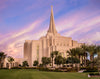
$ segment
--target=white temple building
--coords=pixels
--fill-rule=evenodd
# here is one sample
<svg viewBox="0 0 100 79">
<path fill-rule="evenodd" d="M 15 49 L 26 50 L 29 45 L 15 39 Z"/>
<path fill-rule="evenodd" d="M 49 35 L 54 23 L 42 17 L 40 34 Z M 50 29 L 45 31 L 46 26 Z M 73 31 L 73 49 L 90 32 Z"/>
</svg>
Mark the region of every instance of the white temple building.
<svg viewBox="0 0 100 79">
<path fill-rule="evenodd" d="M 53 51 L 58 51 L 60 52 L 62 56 L 67 58 L 69 55 L 65 52 L 68 50 L 72 48 L 79 47 L 81 44 L 82 46 L 82 43 L 78 43 L 77 41 L 72 40 L 72 38 L 70 37 L 65 37 L 60 35 L 57 31 L 55 25 L 53 11 L 53 7 L 51 7 L 51 11 L 50 20 L 49 28 L 46 35 L 42 37 L 38 40 L 26 40 L 24 44 L 24 60 L 28 61 L 29 66 L 31 67 L 33 66 L 33 62 L 36 60 L 40 61 L 38 62 L 41 63 L 42 56 L 43 57 L 50 57 L 50 53 Z"/>
</svg>

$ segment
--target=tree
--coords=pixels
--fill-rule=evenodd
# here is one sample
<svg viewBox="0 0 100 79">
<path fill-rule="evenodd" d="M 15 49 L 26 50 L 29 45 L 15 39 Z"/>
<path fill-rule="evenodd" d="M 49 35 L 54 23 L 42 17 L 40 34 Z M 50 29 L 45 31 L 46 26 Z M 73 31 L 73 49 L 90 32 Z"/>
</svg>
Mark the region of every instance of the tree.
<svg viewBox="0 0 100 79">
<path fill-rule="evenodd" d="M 0 52 L 0 68 L 2 68 L 4 61 L 4 60 L 6 56 L 7 55 L 3 52 Z"/>
<path fill-rule="evenodd" d="M 12 65 L 11 65 L 14 60 L 14 58 L 10 56 L 9 55 L 7 59 L 10 64 L 9 65 L 9 69 L 11 69 Z"/>
<path fill-rule="evenodd" d="M 21 67 L 21 64 L 19 64 L 19 67 Z"/>
<path fill-rule="evenodd" d="M 38 64 L 39 64 L 37 60 L 35 60 L 33 66 L 38 66 Z"/>
<path fill-rule="evenodd" d="M 90 54 L 91 68 L 93 68 L 94 64 L 93 62 L 94 60 L 94 54 L 96 51 L 96 45 L 89 45 L 87 48 L 87 50 Z"/>
<path fill-rule="evenodd" d="M 59 52 L 58 51 L 54 51 L 54 54 L 57 58 L 57 56 Z"/>
<path fill-rule="evenodd" d="M 46 57 L 42 57 L 42 64 L 46 67 L 50 62 L 51 64 L 51 62 L 50 58 Z"/>
<path fill-rule="evenodd" d="M 79 63 L 80 63 L 80 60 L 78 58 L 72 57 L 68 57 L 66 61 L 67 64 L 74 63 L 72 64 Z"/>
<path fill-rule="evenodd" d="M 97 46 L 96 49 L 96 51 L 98 55 L 97 59 L 96 64 L 98 68 L 99 73 L 100 75 L 100 46 Z"/>
<path fill-rule="evenodd" d="M 64 66 L 65 63 L 66 65 L 66 58 L 63 57 L 62 60 L 62 65 Z"/>
<path fill-rule="evenodd" d="M 62 64 L 63 62 L 63 60 L 62 56 L 58 55 L 60 56 L 55 57 L 55 64 L 57 64 L 57 66 Z"/>
<path fill-rule="evenodd" d="M 73 48 L 67 51 L 67 53 L 71 56 L 71 60 L 72 62 L 71 63 L 73 68 L 73 60 L 74 62 L 73 57 L 77 57 L 76 56 L 75 48 Z"/>
<path fill-rule="evenodd" d="M 53 51 L 50 55 L 52 60 L 52 66 L 53 68 L 53 63 L 54 53 Z"/>
<path fill-rule="evenodd" d="M 23 67 L 28 67 L 29 66 L 27 61 L 23 61 L 22 64 Z"/>
<path fill-rule="evenodd" d="M 97 61 L 96 62 L 96 66 L 98 67 L 99 75 L 100 73 L 100 53 L 98 53 Z"/>
<path fill-rule="evenodd" d="M 86 62 L 87 58 L 86 60 L 87 54 L 87 50 L 88 46 L 84 44 L 85 45 L 81 45 L 82 51 L 84 58 L 84 65 L 86 68 Z"/>
</svg>

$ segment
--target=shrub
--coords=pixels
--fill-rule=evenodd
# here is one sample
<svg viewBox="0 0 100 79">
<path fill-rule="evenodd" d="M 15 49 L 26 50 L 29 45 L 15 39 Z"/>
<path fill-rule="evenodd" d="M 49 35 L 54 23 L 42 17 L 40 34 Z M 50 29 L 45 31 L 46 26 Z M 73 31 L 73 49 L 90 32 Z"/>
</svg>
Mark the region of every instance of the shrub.
<svg viewBox="0 0 100 79">
<path fill-rule="evenodd" d="M 53 71 L 56 72 L 64 72 L 58 68 L 57 68 Z"/>
<path fill-rule="evenodd" d="M 9 69 L 7 68 L 0 68 L 1 69 Z"/>
<path fill-rule="evenodd" d="M 94 72 L 96 73 L 91 72 L 93 73 L 89 73 L 89 75 L 100 75 L 99 72 Z"/>
<path fill-rule="evenodd" d="M 37 69 L 37 67 L 12 67 L 14 68 L 10 68 L 13 69 Z"/>
<path fill-rule="evenodd" d="M 21 67 L 21 64 L 19 64 L 19 67 Z"/>
<path fill-rule="evenodd" d="M 75 68 L 71 69 L 73 68 L 60 68 L 52 69 L 40 67 L 39 70 L 42 71 L 46 71 L 59 72 L 76 72 L 78 70 Z"/>
<path fill-rule="evenodd" d="M 67 68 L 67 72 L 77 72 L 77 68 Z"/>
<path fill-rule="evenodd" d="M 36 60 L 35 59 L 33 66 L 38 66 L 39 62 Z"/>
<path fill-rule="evenodd" d="M 47 68 L 40 67 L 39 70 L 42 71 L 49 71 L 49 69 Z"/>
<path fill-rule="evenodd" d="M 43 64 L 40 64 L 39 67 L 43 67 Z"/>
<path fill-rule="evenodd" d="M 23 69 L 20 67 L 13 67 L 10 69 Z"/>
<path fill-rule="evenodd" d="M 80 70 L 83 70 L 87 68 L 88 67 L 80 67 Z"/>
<path fill-rule="evenodd" d="M 98 72 L 98 71 L 97 67 L 92 68 L 90 67 L 86 67 L 86 71 L 83 72 Z"/>
</svg>

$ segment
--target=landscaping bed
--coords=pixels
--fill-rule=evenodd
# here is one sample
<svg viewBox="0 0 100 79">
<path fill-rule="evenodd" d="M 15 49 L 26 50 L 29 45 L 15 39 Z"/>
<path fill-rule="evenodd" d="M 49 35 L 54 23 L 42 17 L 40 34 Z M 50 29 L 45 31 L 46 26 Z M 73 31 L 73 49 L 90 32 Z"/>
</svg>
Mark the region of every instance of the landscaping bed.
<svg viewBox="0 0 100 79">
<path fill-rule="evenodd" d="M 89 73 L 88 77 L 100 77 L 100 73 L 98 72 L 94 72 L 96 73 Z"/>
</svg>

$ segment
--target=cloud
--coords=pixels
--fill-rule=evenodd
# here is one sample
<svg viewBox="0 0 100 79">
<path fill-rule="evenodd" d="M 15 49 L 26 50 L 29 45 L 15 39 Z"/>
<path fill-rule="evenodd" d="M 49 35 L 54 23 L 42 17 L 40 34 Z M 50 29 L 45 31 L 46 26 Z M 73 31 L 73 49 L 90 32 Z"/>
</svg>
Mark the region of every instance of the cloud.
<svg viewBox="0 0 100 79">
<path fill-rule="evenodd" d="M 70 11 L 64 13 L 55 18 L 56 27 L 59 33 L 61 33 L 61 35 L 66 36 L 72 37 L 73 39 L 78 41 L 81 42 L 92 43 L 96 44 L 100 44 L 100 36 L 99 38 L 100 33 L 99 30 L 100 26 L 99 22 L 100 24 L 100 10 L 96 10 L 92 11 L 92 9 L 90 7 L 86 6 L 85 7 L 78 9 L 80 8 L 70 10 Z M 33 22 L 26 27 L 25 25 L 23 28 L 23 29 L 11 32 L 7 34 L 0 34 L 0 50 L 4 51 L 9 55 L 16 57 L 23 57 L 23 47 L 25 40 L 35 40 L 40 38 L 40 37 L 45 35 L 47 31 L 48 26 L 47 28 L 47 22 L 49 22 L 48 16 L 49 17 L 47 14 L 48 14 L 49 10 L 48 11 L 47 8 L 48 7 L 44 8 L 44 7 L 48 5 L 52 5 L 48 3 L 50 2 L 48 2 L 44 5 L 41 4 L 44 2 L 39 2 L 40 5 L 42 5 L 40 9 L 39 10 L 42 8 L 43 8 L 46 9 L 47 11 L 43 12 L 42 16 L 39 18 L 38 18 Z M 66 1 L 63 2 L 63 3 L 55 5 L 54 12 L 55 16 L 61 13 L 62 10 L 60 9 L 65 9 L 65 5 L 64 7 Z M 25 9 L 28 11 L 34 9 L 34 8 L 39 5 L 31 5 Z M 60 0 L 59 1 L 55 1 L 55 3 L 53 4 L 60 3 Z M 75 0 L 72 0 L 72 4 L 73 2 Z M 76 2 L 75 6 L 77 4 Z M 66 11 L 68 9 L 67 7 Z M 33 19 L 32 16 L 31 18 Z M 45 3 L 45 0 L 44 1 Z"/>
<path fill-rule="evenodd" d="M 85 39 L 82 38 L 80 41 L 80 42 L 84 42 L 90 44 L 96 44 L 97 41 L 99 42 L 97 44 L 100 44 L 100 32 L 95 32 L 97 33 L 89 34 L 89 35 L 85 37 Z"/>
<path fill-rule="evenodd" d="M 14 38 L 18 37 L 24 34 L 32 31 L 32 29 L 33 31 L 36 26 L 37 28 L 42 21 L 43 23 L 43 20 L 37 20 L 30 25 L 22 30 L 18 31 L 19 32 L 9 33 L 11 35 L 6 34 L 9 36 L 7 37 L 6 38 L 1 40 L 0 43 L 1 44 L 2 44 L 7 41 Z"/>
<path fill-rule="evenodd" d="M 44 34 L 44 31 L 41 31 L 37 33 L 39 34 L 36 33 L 32 35 L 32 31 L 36 29 L 35 28 L 40 26 L 41 24 L 45 19 L 44 17 L 43 19 L 37 20 L 35 21 L 31 24 L 22 30 L 16 32 L 10 33 L 6 35 L 3 36 L 1 41 L 0 42 L 0 50 L 4 51 L 9 55 L 11 55 L 15 57 L 22 57 L 23 55 L 22 56 L 23 52 L 23 45 L 25 40 L 35 39 L 34 38 L 34 37 L 37 38 L 41 37 L 39 36 Z M 4 47 L 1 47 L 2 46 Z"/>
<path fill-rule="evenodd" d="M 95 27 L 95 24 L 100 23 L 100 16 L 98 16 L 90 19 L 86 19 L 88 20 L 82 22 L 75 26 L 74 25 L 75 28 L 66 33 L 64 33 L 68 36 L 72 36 L 76 34 L 87 32 L 93 28 L 96 28 L 94 27 L 90 27 L 94 25 Z M 86 30 L 85 31 L 85 29 L 86 29 Z"/>
</svg>

